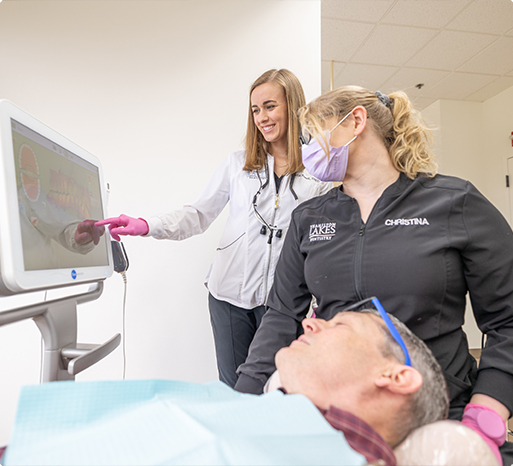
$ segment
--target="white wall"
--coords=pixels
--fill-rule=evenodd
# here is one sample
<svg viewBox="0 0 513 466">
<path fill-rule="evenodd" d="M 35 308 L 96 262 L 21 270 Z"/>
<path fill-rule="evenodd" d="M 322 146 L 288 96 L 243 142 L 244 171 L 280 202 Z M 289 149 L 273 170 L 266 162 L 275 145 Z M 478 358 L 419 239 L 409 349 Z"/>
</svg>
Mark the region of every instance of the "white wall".
<svg viewBox="0 0 513 466">
<path fill-rule="evenodd" d="M 505 183 L 505 177 L 507 170 L 507 159 L 513 156 L 512 142 L 509 138 L 513 129 L 513 87 L 481 103 L 446 100 L 439 100 L 422 111 L 424 118 L 434 129 L 434 145 L 441 173 L 453 175 L 470 180 L 501 212 L 513 225 L 509 201 L 509 191 Z"/>
<path fill-rule="evenodd" d="M 513 218 L 509 200 L 509 192 L 511 188 L 506 188 L 505 177 L 507 170 L 507 159 L 513 156 L 512 142 L 509 138 L 513 130 L 513 86 L 483 103 L 483 118 L 485 134 L 484 139 L 484 178 L 487 196 L 502 213 L 509 219 L 510 223 L 513 227 Z M 513 180 L 510 178 L 510 187 Z"/>
<path fill-rule="evenodd" d="M 8 99 L 99 157 L 103 162 L 105 177 L 111 187 L 109 215 L 147 216 L 176 208 L 194 199 L 198 191 L 227 154 L 242 147 L 246 123 L 249 85 L 263 72 L 271 68 L 289 68 L 302 80 L 308 100 L 320 94 L 320 0 L 170 1 L 135 0 L 127 1 L 95 1 L 5 0 L 0 5 L 0 98 Z M 129 237 L 124 242 L 130 261 L 126 314 L 127 378 L 169 378 L 199 382 L 217 379 L 217 372 L 203 280 L 212 259 L 226 213 L 204 235 L 179 243 Z M 40 335 L 34 323 L 30 321 L 0 327 L 0 446 L 8 442 L 20 385 L 39 382 Z M 79 342 L 99 343 L 122 331 L 123 280 L 117 275 L 107 281 L 102 298 L 79 309 Z M 121 379 L 124 364 L 120 347 L 111 356 L 78 376 L 76 380 Z M 11 298 L 1 298 L 0 310 L 13 305 Z"/>
<path fill-rule="evenodd" d="M 509 191 L 505 183 L 505 176 L 507 172 L 507 158 L 513 156 L 513 150 L 509 137 L 513 128 L 513 87 L 482 103 L 447 100 L 440 100 L 423 110 L 423 117 L 434 129 L 434 146 L 438 161 L 440 173 L 457 176 L 470 181 L 494 204 L 513 226 L 513 221 L 509 208 Z M 476 324 L 468 301 L 464 330 L 468 334 L 470 348 L 479 348 L 481 344 L 481 334 Z"/>
<path fill-rule="evenodd" d="M 452 175 L 469 180 L 479 189 L 483 192 L 485 185 L 483 178 L 483 139 L 484 133 L 482 113 L 482 103 L 476 102 L 467 102 L 448 100 L 440 100 L 440 117 L 441 152 L 439 158 L 439 167 L 441 174 Z"/>
</svg>

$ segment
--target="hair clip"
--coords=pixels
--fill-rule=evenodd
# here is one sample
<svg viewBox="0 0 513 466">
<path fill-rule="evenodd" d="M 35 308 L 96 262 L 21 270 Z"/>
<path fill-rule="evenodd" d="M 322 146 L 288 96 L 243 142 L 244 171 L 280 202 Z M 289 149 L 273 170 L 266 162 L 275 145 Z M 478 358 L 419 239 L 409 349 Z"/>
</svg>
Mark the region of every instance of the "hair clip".
<svg viewBox="0 0 513 466">
<path fill-rule="evenodd" d="M 388 108 L 390 109 L 391 107 L 391 103 L 390 98 L 386 95 L 382 94 L 380 91 L 376 91 L 375 94 L 380 101 L 382 103 Z"/>
</svg>

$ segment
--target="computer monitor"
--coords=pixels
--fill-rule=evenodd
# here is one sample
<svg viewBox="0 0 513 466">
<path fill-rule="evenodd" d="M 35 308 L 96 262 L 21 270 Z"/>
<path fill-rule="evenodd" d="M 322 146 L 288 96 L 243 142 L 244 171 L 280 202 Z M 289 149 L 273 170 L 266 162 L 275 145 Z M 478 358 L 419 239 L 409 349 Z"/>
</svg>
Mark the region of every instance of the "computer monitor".
<svg viewBox="0 0 513 466">
<path fill-rule="evenodd" d="M 104 217 L 106 211 L 105 198 L 105 186 L 100 162 L 96 157 L 16 106 L 7 100 L 0 100 L 0 296 L 102 280 L 112 275 L 112 254 L 109 234 L 102 228 L 95 227 L 94 222 Z"/>
</svg>

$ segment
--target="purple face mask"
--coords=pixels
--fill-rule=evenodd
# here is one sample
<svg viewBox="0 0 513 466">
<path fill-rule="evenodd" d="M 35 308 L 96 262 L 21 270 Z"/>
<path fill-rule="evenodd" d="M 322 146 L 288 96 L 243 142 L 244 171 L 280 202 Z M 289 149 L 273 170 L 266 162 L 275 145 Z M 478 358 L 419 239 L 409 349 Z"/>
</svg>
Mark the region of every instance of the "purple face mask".
<svg viewBox="0 0 513 466">
<path fill-rule="evenodd" d="M 328 158 L 324 150 L 316 139 L 312 139 L 308 144 L 303 144 L 302 151 L 303 164 L 308 172 L 319 180 L 329 182 L 342 182 L 346 174 L 348 159 L 348 146 L 357 136 L 352 139 L 345 145 L 338 147 L 331 146 L 330 141 L 331 132 L 345 120 L 353 112 L 351 111 L 343 118 L 330 130 L 324 131 L 328 144 L 330 156 Z"/>
</svg>

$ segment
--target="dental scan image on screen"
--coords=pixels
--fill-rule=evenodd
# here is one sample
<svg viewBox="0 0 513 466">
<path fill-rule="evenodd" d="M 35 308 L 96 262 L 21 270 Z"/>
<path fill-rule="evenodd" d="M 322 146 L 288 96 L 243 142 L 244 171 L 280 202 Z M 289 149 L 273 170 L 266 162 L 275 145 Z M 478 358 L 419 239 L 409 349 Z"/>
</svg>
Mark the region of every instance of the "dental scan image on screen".
<svg viewBox="0 0 513 466">
<path fill-rule="evenodd" d="M 100 183 L 98 168 L 82 158 L 46 138 L 15 120 L 11 119 L 12 132 L 23 255 L 25 271 L 78 267 L 103 266 L 108 264 L 107 241 L 103 228 L 94 227 L 94 222 L 103 218 Z"/>
</svg>

